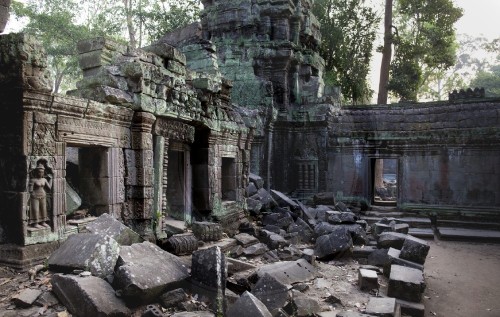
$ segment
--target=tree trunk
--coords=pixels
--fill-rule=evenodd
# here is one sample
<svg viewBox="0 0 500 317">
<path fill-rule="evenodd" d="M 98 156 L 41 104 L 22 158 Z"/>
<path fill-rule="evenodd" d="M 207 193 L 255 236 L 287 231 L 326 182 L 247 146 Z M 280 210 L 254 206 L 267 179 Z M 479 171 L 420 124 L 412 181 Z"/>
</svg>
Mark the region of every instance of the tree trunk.
<svg viewBox="0 0 500 317">
<path fill-rule="evenodd" d="M 389 73 L 391 60 L 393 36 L 392 35 L 392 16 L 393 0 L 386 0 L 385 10 L 384 25 L 384 45 L 382 53 L 382 58 L 380 76 L 378 96 L 377 104 L 387 104 L 388 97 L 388 93 Z"/>
<path fill-rule="evenodd" d="M 135 29 L 133 24 L 132 9 L 133 3 L 132 5 L 133 0 L 123 0 L 123 3 L 125 8 L 126 18 L 127 28 L 129 36 L 129 44 L 132 48 L 136 48 L 137 44 L 137 42 L 135 36 Z"/>
</svg>

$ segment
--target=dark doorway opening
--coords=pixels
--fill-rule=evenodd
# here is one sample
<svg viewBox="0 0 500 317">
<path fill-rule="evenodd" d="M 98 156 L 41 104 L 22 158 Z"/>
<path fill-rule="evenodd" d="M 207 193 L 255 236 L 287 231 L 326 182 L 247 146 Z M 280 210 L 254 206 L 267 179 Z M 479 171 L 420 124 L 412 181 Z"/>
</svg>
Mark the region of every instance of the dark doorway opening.
<svg viewBox="0 0 500 317">
<path fill-rule="evenodd" d="M 178 144 L 172 143 L 169 148 L 168 153 L 167 182 L 167 189 L 166 191 L 168 207 L 168 215 L 175 219 L 190 222 L 191 212 L 191 193 L 190 158 L 189 160 L 190 152 L 183 144 Z"/>
<path fill-rule="evenodd" d="M 227 157 L 222 157 L 221 176 L 221 185 L 222 201 L 236 201 L 236 168 L 235 159 Z"/>
</svg>

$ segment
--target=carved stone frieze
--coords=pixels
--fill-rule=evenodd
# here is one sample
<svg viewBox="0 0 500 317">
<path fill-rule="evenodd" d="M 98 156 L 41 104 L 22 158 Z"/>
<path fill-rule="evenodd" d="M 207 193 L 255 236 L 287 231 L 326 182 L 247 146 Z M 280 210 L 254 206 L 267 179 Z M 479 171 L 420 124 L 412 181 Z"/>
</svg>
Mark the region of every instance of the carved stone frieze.
<svg viewBox="0 0 500 317">
<path fill-rule="evenodd" d="M 158 118 L 155 123 L 153 129 L 154 133 L 176 141 L 188 143 L 193 143 L 195 135 L 195 127 L 191 126 L 178 121 L 168 120 L 162 118 Z"/>
</svg>

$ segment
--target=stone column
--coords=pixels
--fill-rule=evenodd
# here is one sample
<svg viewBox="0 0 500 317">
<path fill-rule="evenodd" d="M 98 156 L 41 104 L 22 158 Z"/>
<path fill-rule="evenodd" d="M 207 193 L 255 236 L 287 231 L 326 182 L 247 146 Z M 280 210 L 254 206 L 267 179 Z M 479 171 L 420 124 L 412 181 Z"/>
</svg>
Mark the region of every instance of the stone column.
<svg viewBox="0 0 500 317">
<path fill-rule="evenodd" d="M 153 161 L 154 169 L 154 196 L 153 205 L 154 219 L 156 223 L 156 235 L 161 234 L 162 222 L 162 216 L 164 208 L 163 203 L 164 194 L 163 189 L 164 177 L 167 175 L 164 175 L 165 145 L 165 137 L 156 135 L 154 137 L 154 157 Z"/>
<path fill-rule="evenodd" d="M 153 157 L 153 142 L 152 127 L 156 119 L 155 115 L 145 112 L 135 112 L 131 130 L 132 148 L 125 150 L 126 172 L 126 183 L 127 209 L 125 213 L 125 222 L 136 230 L 140 234 L 147 239 L 154 239 L 153 228 L 153 197 L 154 174 Z"/>
</svg>

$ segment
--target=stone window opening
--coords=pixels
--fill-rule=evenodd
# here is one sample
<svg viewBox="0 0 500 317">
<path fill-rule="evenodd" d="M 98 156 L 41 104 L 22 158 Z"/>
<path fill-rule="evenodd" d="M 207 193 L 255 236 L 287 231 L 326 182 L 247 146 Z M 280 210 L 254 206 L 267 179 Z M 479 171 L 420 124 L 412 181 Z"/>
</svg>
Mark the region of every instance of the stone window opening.
<svg viewBox="0 0 500 317">
<path fill-rule="evenodd" d="M 303 193 L 311 193 L 317 191 L 317 173 L 318 175 L 317 166 L 317 161 L 308 160 L 304 161 L 299 161 L 296 166 L 297 166 L 297 191 Z"/>
<path fill-rule="evenodd" d="M 221 169 L 221 192 L 223 201 L 236 201 L 236 167 L 235 158 L 226 157 L 222 157 L 221 162 L 222 160 Z"/>
</svg>

